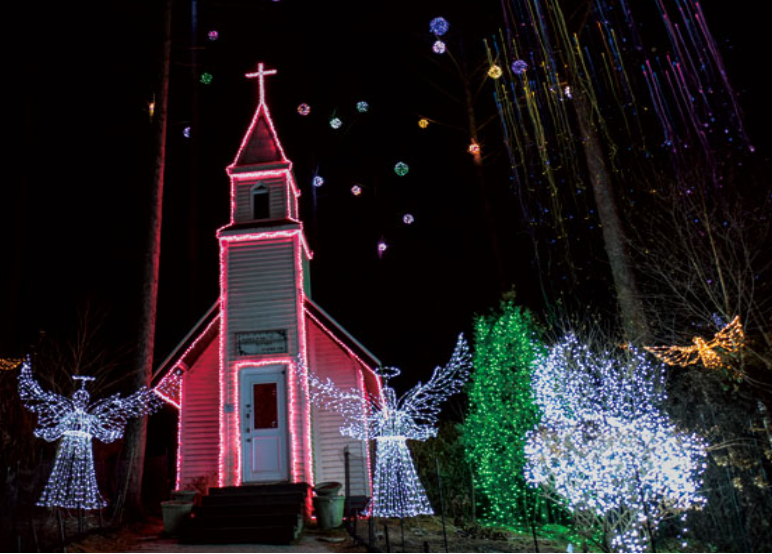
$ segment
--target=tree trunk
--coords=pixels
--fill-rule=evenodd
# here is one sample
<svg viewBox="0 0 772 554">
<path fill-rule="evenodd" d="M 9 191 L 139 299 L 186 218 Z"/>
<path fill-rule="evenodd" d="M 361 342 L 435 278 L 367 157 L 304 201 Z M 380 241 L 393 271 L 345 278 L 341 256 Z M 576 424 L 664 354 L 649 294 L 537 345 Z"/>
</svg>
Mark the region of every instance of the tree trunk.
<svg viewBox="0 0 772 554">
<path fill-rule="evenodd" d="M 480 152 L 473 154 L 475 169 L 475 175 L 484 212 L 484 223 L 490 241 L 491 253 L 494 258 L 496 282 L 500 292 L 504 292 L 509 286 L 506 280 L 501 247 L 499 243 L 497 231 L 495 225 L 496 218 L 492 207 L 487 183 L 485 177 L 482 162 L 482 156 Z M 468 131 L 473 143 L 479 145 L 479 127 L 476 120 L 474 105 L 474 96 L 470 87 L 470 79 L 465 58 L 462 62 L 463 68 L 460 72 L 464 90 L 464 102 L 466 110 Z"/>
<path fill-rule="evenodd" d="M 582 142 L 604 240 L 604 247 L 609 260 L 618 307 L 626 339 L 633 342 L 647 340 L 649 336 L 648 326 L 633 272 L 624 231 L 612 186 L 612 181 L 606 165 L 604 153 L 596 127 L 592 120 L 592 109 L 586 93 L 576 94 L 574 102 L 578 122 L 582 136 Z"/>
<path fill-rule="evenodd" d="M 134 389 L 149 385 L 152 376 L 160 260 L 162 215 L 166 146 L 171 40 L 171 20 L 172 0 L 166 0 L 164 16 L 164 33 L 159 93 L 153 121 L 156 127 L 156 149 L 151 196 L 151 208 L 148 226 L 148 245 L 145 253 L 142 298 L 136 372 L 134 382 Z M 133 519 L 142 514 L 142 487 L 147 431 L 147 416 L 130 420 L 127 430 L 124 448 L 126 453 L 125 481 L 123 493 L 116 510 L 120 517 Z"/>
</svg>

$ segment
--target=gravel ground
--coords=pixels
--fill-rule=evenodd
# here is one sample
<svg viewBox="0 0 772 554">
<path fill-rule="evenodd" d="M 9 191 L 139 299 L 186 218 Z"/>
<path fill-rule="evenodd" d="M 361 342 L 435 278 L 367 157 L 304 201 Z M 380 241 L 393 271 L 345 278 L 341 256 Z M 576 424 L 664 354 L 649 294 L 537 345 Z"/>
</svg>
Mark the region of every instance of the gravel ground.
<svg viewBox="0 0 772 554">
<path fill-rule="evenodd" d="M 219 544 L 199 545 L 179 544 L 175 538 L 164 535 L 162 521 L 158 518 L 152 518 L 147 521 L 112 533 L 95 533 L 81 541 L 69 545 L 67 551 L 74 553 L 112 553 L 116 552 L 137 553 L 196 553 L 217 552 L 230 553 L 249 552 L 308 553 L 327 552 L 345 553 L 366 552 L 365 548 L 357 547 L 343 528 L 325 532 L 308 529 L 298 542 L 290 545 L 238 544 Z"/>
</svg>

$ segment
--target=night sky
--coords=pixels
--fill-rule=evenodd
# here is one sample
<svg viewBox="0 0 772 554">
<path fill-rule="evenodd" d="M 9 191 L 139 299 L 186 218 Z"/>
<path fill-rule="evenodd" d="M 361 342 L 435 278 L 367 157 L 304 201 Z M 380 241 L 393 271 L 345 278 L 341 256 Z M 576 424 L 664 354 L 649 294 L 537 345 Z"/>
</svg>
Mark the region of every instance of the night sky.
<svg viewBox="0 0 772 554">
<path fill-rule="evenodd" d="M 467 143 L 464 107 L 440 90 L 461 96 L 451 63 L 431 53 L 430 19 L 442 15 L 452 24 L 447 42 L 473 66 L 484 61 L 481 38 L 497 31 L 502 9 L 497 1 L 438 2 L 375 1 L 359 3 L 250 0 L 198 1 L 197 34 L 192 37 L 191 2 L 175 1 L 169 132 L 156 359 L 160 362 L 218 297 L 217 228 L 228 221 L 229 183 L 224 169 L 233 159 L 256 105 L 256 82 L 243 77 L 261 61 L 279 73 L 266 79 L 269 108 L 302 192 L 301 208 L 312 251 L 312 297 L 385 363 L 419 376 L 447 360 L 459 331 L 470 332 L 473 316 L 497 305 L 501 292 L 514 285 L 523 304 L 539 307 L 530 249 L 510 186 L 496 118 L 486 127 L 486 176 L 495 210 L 490 222 L 506 255 L 501 274 L 497 271 Z M 163 2 L 123 1 L 27 5 L 16 50 L 24 59 L 22 76 L 5 74 L 14 93 L 20 89 L 24 101 L 5 104 L 12 120 L 10 166 L 12 179 L 2 187 L 0 352 L 24 352 L 43 328 L 50 335 L 67 335 L 77 308 L 89 299 L 110 314 L 110 339 L 117 344 L 135 343 L 153 144 L 147 105 L 156 88 Z M 748 12 L 759 4 L 712 1 L 704 6 L 712 30 L 722 50 L 759 157 L 768 157 L 764 35 L 763 19 Z M 483 86 L 477 101 L 479 121 L 496 115 L 491 87 Z M 391 169 L 398 160 L 410 165 L 408 176 L 398 178 Z M 302 101 L 311 105 L 311 114 L 303 119 L 295 110 Z M 335 113 L 345 124 L 335 132 L 326 122 Z M 390 245 L 381 260 L 375 246 L 381 238 Z M 416 124 L 422 115 L 436 121 L 423 131 Z M 197 82 L 202 71 L 213 74 L 210 86 Z M 367 100 L 371 111 L 358 115 L 355 104 Z M 323 176 L 326 184 L 315 190 L 310 184 L 315 175 Z M 365 188 L 361 198 L 349 193 L 355 182 Z M 400 221 L 405 212 L 415 215 L 410 227 Z M 207 40 L 210 30 L 218 31 L 218 41 Z M 182 136 L 188 125 L 193 136 Z"/>
</svg>

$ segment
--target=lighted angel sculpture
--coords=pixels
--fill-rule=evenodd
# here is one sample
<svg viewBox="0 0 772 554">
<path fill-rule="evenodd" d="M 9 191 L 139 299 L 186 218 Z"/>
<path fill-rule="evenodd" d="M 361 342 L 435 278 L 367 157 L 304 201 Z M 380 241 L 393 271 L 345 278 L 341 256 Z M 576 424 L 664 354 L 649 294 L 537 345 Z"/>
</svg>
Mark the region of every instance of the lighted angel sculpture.
<svg viewBox="0 0 772 554">
<path fill-rule="evenodd" d="M 44 390 L 34 378 L 29 358 L 23 362 L 19 377 L 19 391 L 22 402 L 32 412 L 38 414 L 37 428 L 34 432 L 35 436 L 51 442 L 61 439 L 51 475 L 36 505 L 50 507 L 100 509 L 108 504 L 99 491 L 94 465 L 92 443 L 93 437 L 108 444 L 122 437 L 128 419 L 148 414 L 160 408 L 163 404 L 156 394 L 144 387 L 126 397 L 116 394 L 90 404 L 90 395 L 84 386 L 95 377 L 73 376 L 80 384 L 70 398 Z"/>
<path fill-rule="evenodd" d="M 370 513 L 377 517 L 408 517 L 434 513 L 417 473 L 406 440 L 424 441 L 437 435 L 436 424 L 442 402 L 459 391 L 470 375 L 471 357 L 466 340 L 460 335 L 449 364 L 436 368 L 426 384 L 419 383 L 398 398 L 394 389 L 388 386 L 388 380 L 400 374 L 398 368 L 388 367 L 377 370 L 383 382 L 380 396 L 367 395 L 356 389 L 340 389 L 328 378 L 323 380 L 302 366 L 302 359 L 297 370 L 302 375 L 307 372 L 310 399 L 318 407 L 336 411 L 342 415 L 343 423 L 340 429 L 341 434 L 363 441 L 376 440 L 376 460 Z"/>
<path fill-rule="evenodd" d="M 675 346 L 645 347 L 643 348 L 653 354 L 667 365 L 685 366 L 700 363 L 707 369 L 718 369 L 725 368 L 726 364 L 719 352 L 730 353 L 738 351 L 744 339 L 744 333 L 740 319 L 737 315 L 733 320 L 716 333 L 713 339 L 707 341 L 698 336 L 693 337 L 691 346 Z"/>
</svg>

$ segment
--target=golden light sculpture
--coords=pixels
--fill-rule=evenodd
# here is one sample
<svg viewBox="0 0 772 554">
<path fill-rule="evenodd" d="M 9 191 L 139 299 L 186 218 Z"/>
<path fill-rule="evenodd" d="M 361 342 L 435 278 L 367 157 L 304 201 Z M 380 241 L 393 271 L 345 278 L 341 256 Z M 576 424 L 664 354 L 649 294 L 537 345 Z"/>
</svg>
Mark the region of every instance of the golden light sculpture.
<svg viewBox="0 0 772 554">
<path fill-rule="evenodd" d="M 674 346 L 644 347 L 644 349 L 653 354 L 665 364 L 673 366 L 685 366 L 700 363 L 707 369 L 720 369 L 730 367 L 723 358 L 723 354 L 738 352 L 742 346 L 745 336 L 739 316 L 737 316 L 718 332 L 708 341 L 698 336 L 693 337 L 691 346 Z"/>
<path fill-rule="evenodd" d="M 0 358 L 0 371 L 11 371 L 16 369 L 24 360 L 23 358 Z"/>
</svg>

